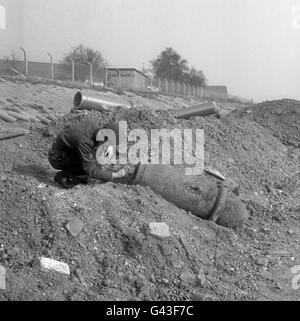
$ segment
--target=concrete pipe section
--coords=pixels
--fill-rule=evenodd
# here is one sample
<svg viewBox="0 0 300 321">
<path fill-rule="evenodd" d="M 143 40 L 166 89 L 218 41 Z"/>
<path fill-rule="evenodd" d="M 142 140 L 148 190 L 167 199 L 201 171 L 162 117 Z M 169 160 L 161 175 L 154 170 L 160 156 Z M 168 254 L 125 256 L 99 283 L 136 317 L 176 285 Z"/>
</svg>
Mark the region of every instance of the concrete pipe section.
<svg viewBox="0 0 300 321">
<path fill-rule="evenodd" d="M 202 117 L 204 116 L 215 115 L 220 118 L 220 112 L 218 107 L 216 103 L 212 102 L 213 103 L 200 104 L 195 106 L 189 107 L 179 110 L 175 112 L 175 118 L 182 119 L 188 119 L 192 117 L 200 116 Z"/>
<path fill-rule="evenodd" d="M 96 110 L 100 111 L 107 110 L 109 106 L 110 107 L 125 107 L 130 108 L 131 104 L 128 102 L 122 100 L 118 101 L 108 97 L 96 97 L 85 94 L 81 92 L 77 92 L 74 97 L 73 103 L 75 108 L 79 110 Z"/>
<path fill-rule="evenodd" d="M 160 195 L 168 201 L 173 203 L 180 208 L 190 212 L 203 219 L 211 220 L 222 226 L 234 228 L 241 227 L 248 218 L 248 213 L 245 206 L 238 197 L 228 190 L 223 184 L 219 184 L 212 178 L 205 176 L 186 176 L 182 170 L 169 165 L 145 165 L 139 164 L 136 169 L 131 184 L 139 184 L 144 186 L 148 186 L 155 192 Z"/>
</svg>

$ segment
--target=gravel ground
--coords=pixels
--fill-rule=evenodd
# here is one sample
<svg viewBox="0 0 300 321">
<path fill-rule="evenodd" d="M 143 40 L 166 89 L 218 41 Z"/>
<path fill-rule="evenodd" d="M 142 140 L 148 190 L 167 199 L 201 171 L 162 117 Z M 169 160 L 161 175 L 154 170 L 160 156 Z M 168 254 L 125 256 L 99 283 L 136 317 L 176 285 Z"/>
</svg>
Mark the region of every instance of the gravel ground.
<svg viewBox="0 0 300 321">
<path fill-rule="evenodd" d="M 57 120 L 46 126 L 41 123 L 18 121 L 10 124 L 0 120 L 1 131 L 7 133 L 13 128 L 26 128 L 31 132 L 24 136 L 0 142 L 0 265 L 6 268 L 6 290 L 0 290 L 0 300 L 189 300 L 194 293 L 209 294 L 217 300 L 299 300 L 299 290 L 292 288 L 295 269 L 300 264 L 299 183 L 299 148 L 296 128 L 289 125 L 293 119 L 293 126 L 299 126 L 299 103 L 286 100 L 270 102 L 256 106 L 241 105 L 239 110 L 225 115 L 220 120 L 214 117 L 198 118 L 181 121 L 175 119 L 173 109 L 167 110 L 167 106 L 177 108 L 186 106 L 192 102 L 177 100 L 176 106 L 173 98 L 163 97 L 164 103 L 158 98 L 134 97 L 141 105 L 136 108 L 100 113 L 92 112 L 70 113 L 72 106 L 70 98 L 76 89 L 59 87 L 60 105 L 54 94 L 58 89 L 51 85 L 9 82 L 0 82 L 0 105 L 3 110 L 8 106 L 14 106 L 29 113 L 33 110 L 43 114 L 55 116 Z M 154 128 L 203 128 L 205 133 L 205 162 L 219 171 L 226 177 L 231 187 L 237 189 L 250 214 L 249 221 L 240 230 L 231 230 L 200 219 L 166 201 L 147 187 L 95 182 L 66 191 L 59 188 L 53 181 L 53 172 L 47 161 L 47 151 L 56 134 L 63 126 L 85 118 L 101 117 L 104 121 L 127 119 L 130 128 L 143 128 L 149 131 Z M 69 276 L 43 271 L 34 264 L 35 258 L 42 256 L 68 263 L 71 271 Z M 147 225 L 152 222 L 164 222 L 169 226 L 170 236 L 163 239 L 153 238 L 147 231 Z M 78 218 L 83 224 L 83 231 L 74 238 L 65 226 L 72 218 Z M 41 107 L 37 109 L 30 107 L 33 97 Z M 238 106 L 226 104 L 223 110 L 230 111 Z M 45 87 L 43 105 L 38 91 Z M 156 100 L 156 107 L 150 110 L 151 100 Z M 12 95 L 6 88 L 15 88 Z"/>
</svg>

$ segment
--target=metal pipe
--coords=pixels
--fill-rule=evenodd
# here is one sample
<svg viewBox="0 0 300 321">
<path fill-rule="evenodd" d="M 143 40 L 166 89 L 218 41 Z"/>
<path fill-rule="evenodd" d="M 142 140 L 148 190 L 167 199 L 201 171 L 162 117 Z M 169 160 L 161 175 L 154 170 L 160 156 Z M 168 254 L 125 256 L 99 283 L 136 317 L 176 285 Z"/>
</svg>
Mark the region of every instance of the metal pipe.
<svg viewBox="0 0 300 321">
<path fill-rule="evenodd" d="M 234 228 L 242 226 L 248 217 L 248 213 L 243 203 L 233 193 L 226 192 L 227 188 L 222 185 L 216 183 L 213 179 L 206 176 L 189 176 L 185 175 L 183 170 L 169 165 L 155 165 L 149 164 L 147 165 L 139 164 L 136 169 L 131 184 L 139 184 L 143 186 L 148 186 L 156 193 L 160 195 L 168 201 L 173 203 L 178 207 L 187 211 L 203 219 L 211 220 L 221 225 Z"/>
<path fill-rule="evenodd" d="M 28 76 L 28 60 L 27 51 L 24 47 L 20 47 L 21 50 L 23 51 L 24 55 L 25 71 L 25 76 Z"/>
<path fill-rule="evenodd" d="M 201 116 L 206 116 L 216 114 L 219 118 L 220 116 L 220 112 L 218 107 L 215 102 L 211 102 L 213 103 L 200 104 L 195 106 L 189 107 L 179 110 L 175 112 L 175 118 L 182 119 L 188 119 L 192 117 Z"/>
<path fill-rule="evenodd" d="M 96 110 L 100 111 L 107 110 L 106 105 L 113 107 L 120 107 L 120 106 L 129 108 L 131 107 L 130 103 L 124 102 L 119 102 L 113 101 L 108 98 L 93 97 L 86 95 L 85 95 L 81 92 L 77 92 L 74 97 L 73 104 L 74 102 L 74 107 L 79 110 Z"/>
</svg>

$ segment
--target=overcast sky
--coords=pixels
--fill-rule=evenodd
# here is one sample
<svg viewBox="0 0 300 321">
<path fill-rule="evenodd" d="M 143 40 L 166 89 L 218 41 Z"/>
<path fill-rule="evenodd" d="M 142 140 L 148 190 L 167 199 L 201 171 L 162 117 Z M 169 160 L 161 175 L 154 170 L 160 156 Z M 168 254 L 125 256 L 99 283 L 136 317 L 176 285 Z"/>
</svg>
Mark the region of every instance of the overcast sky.
<svg viewBox="0 0 300 321">
<path fill-rule="evenodd" d="M 71 47 L 81 43 L 101 51 L 112 67 L 134 67 L 140 69 L 158 54 L 166 47 L 172 47 L 193 66 L 204 71 L 210 85 L 228 85 L 229 93 L 258 101 L 267 99 L 290 98 L 300 99 L 300 0 L 0 0 L 0 4 L 7 7 L 6 30 L 0 30 L 0 57 L 14 50 L 20 55 L 19 44 L 28 48 L 31 60 L 47 61 L 46 51 L 52 52 L 58 62 Z"/>
</svg>

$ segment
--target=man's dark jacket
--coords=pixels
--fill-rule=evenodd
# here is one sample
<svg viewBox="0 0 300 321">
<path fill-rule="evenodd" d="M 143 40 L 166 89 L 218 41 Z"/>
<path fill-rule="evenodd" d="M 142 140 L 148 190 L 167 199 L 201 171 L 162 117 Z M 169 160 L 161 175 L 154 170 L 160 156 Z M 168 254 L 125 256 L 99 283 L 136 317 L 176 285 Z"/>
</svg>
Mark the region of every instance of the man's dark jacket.
<svg viewBox="0 0 300 321">
<path fill-rule="evenodd" d="M 103 128 L 103 124 L 102 121 L 87 120 L 83 120 L 72 126 L 66 127 L 57 137 L 48 155 L 60 153 L 68 158 L 72 158 L 72 164 L 78 164 L 91 178 L 103 180 L 107 181 L 112 179 L 112 173 L 103 169 L 97 162 L 95 158 L 95 148 L 99 144 L 96 140 L 96 136 L 99 130 Z M 50 160 L 51 156 L 49 156 L 49 161 L 55 169 L 72 170 L 72 168 L 57 168 L 60 166 L 54 166 L 58 163 L 53 164 Z M 111 126 L 107 127 L 111 129 Z"/>
</svg>

